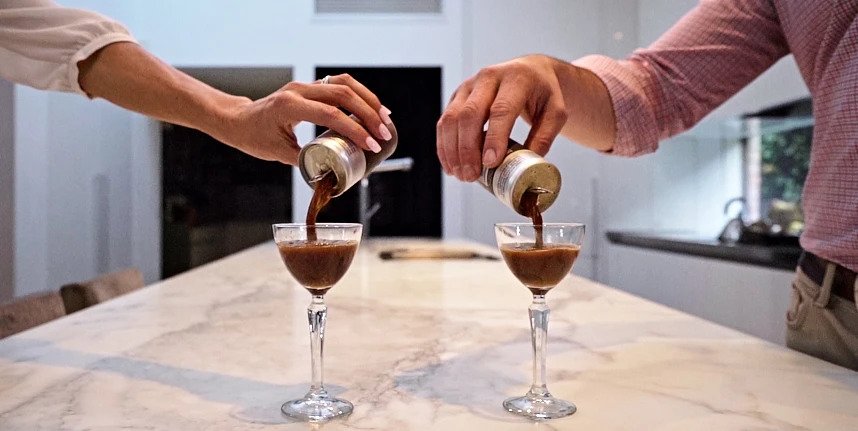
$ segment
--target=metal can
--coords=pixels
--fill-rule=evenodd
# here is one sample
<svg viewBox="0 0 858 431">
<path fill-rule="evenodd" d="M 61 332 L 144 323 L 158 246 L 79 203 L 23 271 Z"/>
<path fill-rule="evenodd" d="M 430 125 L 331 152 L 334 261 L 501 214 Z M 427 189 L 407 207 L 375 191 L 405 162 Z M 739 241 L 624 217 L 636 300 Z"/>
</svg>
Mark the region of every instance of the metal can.
<svg viewBox="0 0 858 431">
<path fill-rule="evenodd" d="M 561 177 L 559 169 L 534 152 L 527 149 L 516 141 L 510 139 L 506 155 L 500 165 L 495 168 L 484 168 L 478 181 L 482 186 L 506 205 L 518 213 L 524 215 L 521 210 L 520 205 L 522 197 L 526 191 L 531 190 L 537 191 L 539 195 L 537 202 L 540 212 L 546 211 L 555 201 L 559 193 L 561 185 Z"/>
<path fill-rule="evenodd" d="M 392 123 L 386 125 L 391 132 L 392 138 L 387 141 L 380 142 L 381 150 L 378 154 L 363 150 L 347 138 L 332 130 L 328 130 L 321 134 L 303 147 L 300 153 L 298 166 L 305 182 L 313 188 L 317 179 L 327 172 L 333 172 L 337 179 L 332 196 L 339 196 L 359 181 L 369 175 L 375 167 L 390 156 L 396 149 L 398 138 L 396 129 Z"/>
</svg>

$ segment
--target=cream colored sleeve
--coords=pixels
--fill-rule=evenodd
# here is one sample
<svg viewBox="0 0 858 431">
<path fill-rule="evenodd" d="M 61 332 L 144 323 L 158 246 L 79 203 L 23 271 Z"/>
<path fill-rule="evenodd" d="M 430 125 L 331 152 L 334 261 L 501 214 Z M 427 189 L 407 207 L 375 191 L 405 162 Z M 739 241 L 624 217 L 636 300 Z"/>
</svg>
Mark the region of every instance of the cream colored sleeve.
<svg viewBox="0 0 858 431">
<path fill-rule="evenodd" d="M 0 78 L 41 89 L 78 93 L 86 95 L 79 85 L 77 64 L 105 46 L 117 42 L 137 42 L 122 24 L 94 12 L 62 7 L 49 0 L 0 0 Z"/>
</svg>

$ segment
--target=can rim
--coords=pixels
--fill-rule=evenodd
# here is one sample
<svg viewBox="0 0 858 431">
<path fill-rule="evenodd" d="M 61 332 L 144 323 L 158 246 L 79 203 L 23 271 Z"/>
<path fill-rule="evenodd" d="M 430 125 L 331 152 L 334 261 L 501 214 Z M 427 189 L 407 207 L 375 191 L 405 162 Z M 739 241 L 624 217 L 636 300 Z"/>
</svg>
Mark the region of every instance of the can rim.
<svg viewBox="0 0 858 431">
<path fill-rule="evenodd" d="M 548 222 L 542 224 L 542 228 L 549 227 L 547 228 L 569 227 L 569 228 L 586 227 L 585 223 L 575 222 L 564 223 L 562 222 Z M 532 227 L 534 226 L 532 222 L 501 222 L 493 224 L 496 227 Z"/>
<path fill-rule="evenodd" d="M 316 176 L 311 174 L 307 166 L 308 162 L 307 154 L 311 152 L 320 152 L 325 153 L 326 159 L 333 161 L 335 160 L 341 163 L 334 163 L 328 168 L 332 171 L 338 181 L 332 192 L 332 197 L 336 197 L 342 194 L 353 184 L 360 178 L 352 182 L 348 171 L 350 167 L 350 160 L 348 155 L 341 152 L 337 151 L 328 144 L 328 140 L 336 140 L 341 146 L 345 147 L 349 145 L 343 138 L 336 136 L 328 136 L 323 140 L 316 139 L 304 146 L 299 154 L 299 170 L 304 180 L 311 188 L 315 189 L 315 185 L 311 180 Z"/>
<path fill-rule="evenodd" d="M 282 229 L 285 228 L 300 228 L 309 226 L 313 226 L 317 229 L 354 228 L 364 226 L 360 223 L 318 223 L 309 225 L 305 223 L 297 223 L 278 223 L 272 224 L 272 228 Z"/>
</svg>

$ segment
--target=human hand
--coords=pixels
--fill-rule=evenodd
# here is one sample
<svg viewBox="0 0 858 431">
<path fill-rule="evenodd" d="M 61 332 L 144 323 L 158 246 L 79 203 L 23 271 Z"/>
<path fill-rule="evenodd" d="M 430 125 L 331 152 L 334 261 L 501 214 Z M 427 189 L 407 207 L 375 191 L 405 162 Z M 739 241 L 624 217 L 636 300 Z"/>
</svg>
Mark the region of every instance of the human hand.
<svg viewBox="0 0 858 431">
<path fill-rule="evenodd" d="M 530 55 L 485 68 L 461 84 L 437 124 L 437 152 L 444 171 L 464 181 L 475 181 L 479 176 L 483 165 L 496 168 L 502 160 L 507 148 L 508 139 L 517 118 L 521 115 L 532 127 L 524 145 L 540 155 L 545 155 L 555 138 L 563 128 L 569 115 L 564 99 L 560 78 L 571 65 L 556 59 L 542 55 Z M 488 127 L 484 142 L 482 138 L 483 127 L 488 120 Z"/>
<path fill-rule="evenodd" d="M 135 43 L 120 42 L 107 45 L 78 63 L 80 87 L 92 98 L 103 98 L 119 106 L 159 120 L 200 130 L 229 145 L 258 158 L 296 164 L 299 150 L 293 129 L 296 124 L 306 120 L 337 131 L 362 148 L 373 151 L 381 149 L 376 139 L 388 140 L 392 134 L 384 124 L 390 123 L 390 111 L 383 107 L 376 96 L 364 86 L 347 74 L 330 77 L 327 83 L 317 82 L 313 84 L 292 82 L 268 96 L 256 101 L 222 92 L 168 65 Z M 349 110 L 357 119 L 348 118 L 339 108 Z"/>
<path fill-rule="evenodd" d="M 391 133 L 385 124 L 390 124 L 389 110 L 382 106 L 378 98 L 362 84 L 347 74 L 330 76 L 326 84 L 319 81 L 312 83 L 291 82 L 272 94 L 256 101 L 246 101 L 232 108 L 222 129 L 222 136 L 215 136 L 229 145 L 255 157 L 266 160 L 274 160 L 293 165 L 297 164 L 300 149 L 293 129 L 300 121 L 308 121 L 337 131 L 363 149 L 377 152 L 381 149 L 376 139 L 391 140 Z M 360 123 L 343 113 L 339 108 L 343 108 L 352 113 Z"/>
</svg>

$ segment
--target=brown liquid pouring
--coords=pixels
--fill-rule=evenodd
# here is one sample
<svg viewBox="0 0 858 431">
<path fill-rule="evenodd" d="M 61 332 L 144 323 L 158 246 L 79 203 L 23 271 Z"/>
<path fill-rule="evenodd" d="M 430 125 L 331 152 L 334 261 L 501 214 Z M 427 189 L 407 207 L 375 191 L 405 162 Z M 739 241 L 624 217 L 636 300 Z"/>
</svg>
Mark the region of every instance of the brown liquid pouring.
<svg viewBox="0 0 858 431">
<path fill-rule="evenodd" d="M 322 295 L 341 278 L 349 267 L 357 249 L 357 241 L 334 240 L 318 239 L 316 224 L 318 214 L 330 201 L 337 183 L 337 176 L 331 171 L 326 171 L 310 182 L 314 185 L 314 192 L 306 214 L 307 239 L 282 242 L 277 244 L 283 261 L 292 275 L 303 286 L 313 295 Z"/>
<path fill-rule="evenodd" d="M 312 242 L 317 240 L 317 235 L 315 227 L 316 221 L 318 214 L 331 200 L 332 194 L 338 180 L 331 170 L 321 175 L 323 176 L 315 181 L 315 186 L 313 196 L 307 212 L 305 222 L 307 226 L 307 241 Z"/>
<path fill-rule="evenodd" d="M 521 198 L 519 212 L 528 216 L 531 217 L 535 232 L 535 248 L 542 248 L 544 243 L 543 236 L 543 222 L 541 213 L 538 206 L 538 199 L 542 191 L 537 189 L 528 189 Z"/>
<path fill-rule="evenodd" d="M 535 295 L 544 295 L 555 286 L 571 271 L 572 267 L 580 252 L 580 247 L 576 245 L 556 244 L 544 245 L 544 233 L 542 216 L 538 204 L 539 195 L 549 191 L 537 187 L 526 190 L 520 201 L 519 212 L 531 218 L 535 234 L 534 243 L 501 246 L 501 253 L 507 265 L 516 277 Z"/>
</svg>

